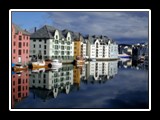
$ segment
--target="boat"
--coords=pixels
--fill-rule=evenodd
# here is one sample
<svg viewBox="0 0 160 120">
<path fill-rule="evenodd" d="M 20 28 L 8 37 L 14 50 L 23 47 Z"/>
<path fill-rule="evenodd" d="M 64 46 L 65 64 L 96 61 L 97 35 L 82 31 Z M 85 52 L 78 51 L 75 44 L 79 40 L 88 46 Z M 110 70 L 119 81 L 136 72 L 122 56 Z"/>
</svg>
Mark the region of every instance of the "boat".
<svg viewBox="0 0 160 120">
<path fill-rule="evenodd" d="M 34 68 L 38 68 L 45 67 L 45 61 L 43 60 L 38 60 L 40 61 L 33 62 L 31 63 L 31 67 Z"/>
<path fill-rule="evenodd" d="M 13 71 L 16 72 L 20 72 L 28 69 L 28 67 L 27 66 L 23 66 L 19 64 L 17 64 L 13 67 Z"/>
<path fill-rule="evenodd" d="M 38 68 L 40 69 L 34 68 L 33 67 L 32 72 L 35 73 L 45 72 L 45 67 L 41 68 Z"/>
<path fill-rule="evenodd" d="M 48 65 L 48 67 L 53 68 L 58 68 L 62 66 L 62 62 L 61 62 L 57 59 L 55 59 L 51 61 Z"/>
<path fill-rule="evenodd" d="M 127 54 L 123 53 L 124 54 L 118 54 L 118 57 L 121 58 L 131 58 L 131 56 Z"/>
</svg>

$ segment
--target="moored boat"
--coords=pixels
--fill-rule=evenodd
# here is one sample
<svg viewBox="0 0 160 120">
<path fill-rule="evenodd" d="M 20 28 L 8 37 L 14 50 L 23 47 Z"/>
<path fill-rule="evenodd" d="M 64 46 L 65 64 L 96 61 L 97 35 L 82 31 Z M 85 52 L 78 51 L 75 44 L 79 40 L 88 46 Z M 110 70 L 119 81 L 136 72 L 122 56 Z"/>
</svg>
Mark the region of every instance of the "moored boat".
<svg viewBox="0 0 160 120">
<path fill-rule="evenodd" d="M 45 61 L 43 60 L 38 60 L 40 61 L 32 62 L 30 66 L 33 68 L 40 68 L 45 67 Z"/>
<path fill-rule="evenodd" d="M 52 61 L 48 64 L 48 67 L 53 68 L 57 67 L 61 67 L 62 66 L 62 62 L 61 62 L 57 59 L 56 59 Z"/>
</svg>

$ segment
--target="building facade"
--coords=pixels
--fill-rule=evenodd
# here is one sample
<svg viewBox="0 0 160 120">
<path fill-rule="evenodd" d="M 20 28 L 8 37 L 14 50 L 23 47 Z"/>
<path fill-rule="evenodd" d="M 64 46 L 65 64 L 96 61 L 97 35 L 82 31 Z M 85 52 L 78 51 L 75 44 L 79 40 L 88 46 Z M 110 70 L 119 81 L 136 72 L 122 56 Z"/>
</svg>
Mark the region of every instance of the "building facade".
<svg viewBox="0 0 160 120">
<path fill-rule="evenodd" d="M 103 59 L 101 60 L 106 59 L 118 59 L 118 45 L 115 43 L 116 42 L 110 39 L 106 36 L 99 36 L 93 35 L 95 36 L 88 36 L 84 38 L 87 40 L 87 48 L 86 46 L 87 51 L 86 54 L 89 58 L 90 59 Z"/>
<path fill-rule="evenodd" d="M 64 61 L 62 62 L 73 61 L 73 50 L 74 44 L 72 40 L 70 32 L 65 33 L 65 34 L 61 31 L 51 26 L 46 25 L 44 26 L 38 30 L 36 30 L 32 35 L 31 33 L 30 55 L 31 58 L 39 58 L 36 56 L 42 56 L 42 59 L 58 59 Z"/>
<path fill-rule="evenodd" d="M 23 30 L 18 26 L 14 24 L 12 24 L 12 63 L 16 64 L 20 64 L 24 65 L 28 63 L 29 61 L 29 55 L 30 45 L 29 47 L 30 43 L 30 36 L 29 32 L 28 32 L 25 30 Z"/>
</svg>

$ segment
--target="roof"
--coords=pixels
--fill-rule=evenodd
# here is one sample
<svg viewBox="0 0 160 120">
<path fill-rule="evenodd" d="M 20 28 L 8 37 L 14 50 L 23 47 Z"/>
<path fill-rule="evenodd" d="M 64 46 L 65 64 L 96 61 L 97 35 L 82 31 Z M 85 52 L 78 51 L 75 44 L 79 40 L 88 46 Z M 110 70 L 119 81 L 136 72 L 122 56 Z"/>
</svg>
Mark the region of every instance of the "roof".
<svg viewBox="0 0 160 120">
<path fill-rule="evenodd" d="M 22 34 L 29 35 L 31 34 L 27 31 L 25 30 L 24 30 L 17 25 L 13 23 L 11 24 L 13 25 L 15 29 L 15 33 L 22 32 Z"/>
<path fill-rule="evenodd" d="M 71 39 L 74 40 L 79 40 L 79 39 L 83 40 L 83 35 L 82 37 L 81 33 L 77 32 L 74 32 L 70 30 L 66 29 L 65 28 L 62 32 L 65 37 L 66 37 L 68 32 L 70 32 L 71 35 Z"/>
<path fill-rule="evenodd" d="M 101 43 L 106 44 L 108 44 L 109 40 L 111 43 L 115 43 L 115 41 L 111 39 L 110 39 L 106 36 L 98 35 L 94 35 L 90 36 L 92 35 L 88 35 L 83 38 L 86 39 L 92 44 L 94 44 L 97 39 L 99 39 Z"/>
<path fill-rule="evenodd" d="M 58 30 L 60 37 L 60 38 L 64 38 L 64 37 L 61 31 L 57 29 L 52 26 L 46 25 L 45 24 L 42 28 L 38 29 L 35 33 L 31 34 L 31 39 L 34 38 L 54 38 L 54 34 L 56 30 Z"/>
</svg>

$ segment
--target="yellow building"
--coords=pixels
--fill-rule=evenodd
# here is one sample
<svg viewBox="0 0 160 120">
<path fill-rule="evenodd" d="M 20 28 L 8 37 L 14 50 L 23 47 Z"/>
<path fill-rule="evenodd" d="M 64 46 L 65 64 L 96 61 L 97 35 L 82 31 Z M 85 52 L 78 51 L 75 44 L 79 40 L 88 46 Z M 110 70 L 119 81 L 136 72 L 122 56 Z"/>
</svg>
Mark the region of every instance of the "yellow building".
<svg viewBox="0 0 160 120">
<path fill-rule="evenodd" d="M 81 41 L 79 40 L 74 40 L 74 59 L 75 61 L 77 56 L 81 56 Z"/>
</svg>

